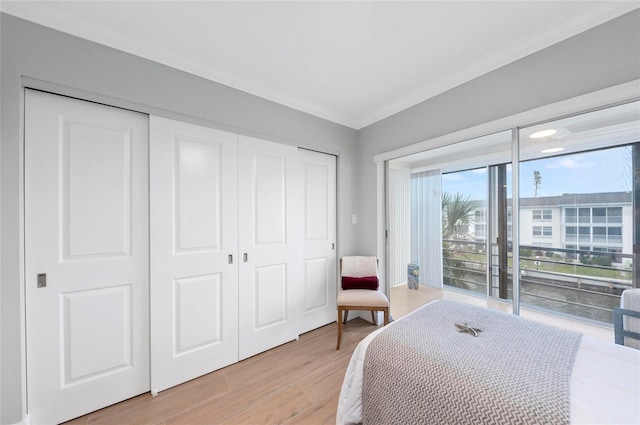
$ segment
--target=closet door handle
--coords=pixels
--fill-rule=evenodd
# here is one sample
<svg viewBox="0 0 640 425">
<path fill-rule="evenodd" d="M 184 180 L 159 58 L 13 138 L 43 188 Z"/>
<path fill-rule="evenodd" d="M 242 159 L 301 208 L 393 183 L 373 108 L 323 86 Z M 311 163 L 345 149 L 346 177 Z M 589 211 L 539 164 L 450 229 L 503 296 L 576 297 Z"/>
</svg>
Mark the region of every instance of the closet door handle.
<svg viewBox="0 0 640 425">
<path fill-rule="evenodd" d="M 38 272 L 36 281 L 37 285 L 37 288 L 45 288 L 47 285 L 47 278 L 46 273 L 39 273 Z"/>
<path fill-rule="evenodd" d="M 233 264 L 233 255 L 229 254 L 231 255 L 228 255 L 228 264 Z"/>
<path fill-rule="evenodd" d="M 243 255 L 243 261 L 246 263 L 248 260 L 248 255 L 249 254 L 245 253 Z"/>
</svg>

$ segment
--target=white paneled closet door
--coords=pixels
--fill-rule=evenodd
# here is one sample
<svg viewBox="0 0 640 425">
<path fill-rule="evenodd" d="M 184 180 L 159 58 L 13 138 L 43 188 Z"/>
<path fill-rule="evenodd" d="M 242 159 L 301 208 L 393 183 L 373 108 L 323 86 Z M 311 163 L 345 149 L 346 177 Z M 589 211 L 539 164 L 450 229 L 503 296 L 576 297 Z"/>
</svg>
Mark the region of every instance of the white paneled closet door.
<svg viewBox="0 0 640 425">
<path fill-rule="evenodd" d="M 336 311 L 336 280 L 337 276 L 336 261 L 336 157 L 332 155 L 301 149 L 299 153 L 302 169 L 302 182 L 303 186 L 302 213 L 303 226 L 302 231 L 302 277 L 304 296 L 299 332 L 304 333 L 335 321 Z"/>
<path fill-rule="evenodd" d="M 239 135 L 239 239 L 240 243 L 239 316 L 240 360 L 297 338 L 302 297 L 302 288 L 300 276 L 300 176 L 297 148 Z"/>
<path fill-rule="evenodd" d="M 25 96 L 25 262 L 27 385 L 28 413 L 32 424 L 59 423 L 145 392 L 149 390 L 148 205 L 148 124 L 147 115 L 26 89 Z"/>
<path fill-rule="evenodd" d="M 150 121 L 151 146 L 150 151 L 151 240 L 151 391 L 155 393 L 238 361 L 238 214 L 237 135 L 208 128 L 151 116 Z"/>
</svg>

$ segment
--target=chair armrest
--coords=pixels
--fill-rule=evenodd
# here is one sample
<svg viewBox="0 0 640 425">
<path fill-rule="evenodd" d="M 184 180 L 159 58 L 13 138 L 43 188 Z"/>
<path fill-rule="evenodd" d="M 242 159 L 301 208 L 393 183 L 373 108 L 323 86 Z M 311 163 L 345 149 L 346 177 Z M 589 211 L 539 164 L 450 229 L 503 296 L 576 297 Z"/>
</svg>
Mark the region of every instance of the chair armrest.
<svg viewBox="0 0 640 425">
<path fill-rule="evenodd" d="M 615 339 L 615 343 L 620 345 L 624 345 L 624 338 L 628 337 L 640 340 L 640 333 L 627 330 L 625 330 L 623 324 L 623 320 L 624 316 L 629 316 L 634 317 L 640 319 L 640 311 L 625 309 L 618 307 L 614 307 L 613 312 L 614 331 Z"/>
</svg>

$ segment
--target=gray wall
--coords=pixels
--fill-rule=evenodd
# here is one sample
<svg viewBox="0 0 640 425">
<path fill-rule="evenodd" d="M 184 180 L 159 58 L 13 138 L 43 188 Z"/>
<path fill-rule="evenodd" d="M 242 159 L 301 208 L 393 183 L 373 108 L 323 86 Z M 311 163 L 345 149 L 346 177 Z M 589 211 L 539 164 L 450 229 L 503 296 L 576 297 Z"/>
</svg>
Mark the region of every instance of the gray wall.
<svg viewBox="0 0 640 425">
<path fill-rule="evenodd" d="M 338 254 L 353 254 L 355 247 L 354 227 L 350 216 L 356 196 L 357 169 L 355 162 L 357 143 L 356 131 L 186 73 L 12 17 L 4 14 L 0 16 L 1 62 L 1 129 L 0 162 L 1 193 L 0 298 L 1 350 L 0 424 L 15 423 L 23 418 L 21 364 L 22 360 L 21 297 L 21 243 L 22 201 L 21 188 L 22 134 L 21 124 L 24 85 L 110 104 L 279 142 L 339 154 L 338 171 L 339 193 Z"/>
<path fill-rule="evenodd" d="M 1 14 L 1 143 L 0 148 L 1 208 L 0 317 L 2 345 L 1 350 L 0 423 L 12 423 L 21 420 L 22 407 L 20 301 L 21 263 L 20 226 L 22 218 L 21 195 L 21 148 L 22 90 L 23 84 L 142 111 L 299 146 L 313 147 L 339 153 L 339 254 L 376 254 L 376 173 L 373 161 L 374 155 L 540 106 L 640 78 L 640 12 L 635 11 L 458 87 L 357 132 L 238 91 L 176 70 Z M 351 213 L 358 213 L 358 225 L 351 225 Z"/>
<path fill-rule="evenodd" d="M 375 155 L 542 106 L 634 80 L 640 78 L 640 11 L 636 10 L 473 80 L 417 105 L 358 131 L 359 145 L 359 229 L 359 252 L 376 255 L 376 168 L 372 160 Z"/>
</svg>

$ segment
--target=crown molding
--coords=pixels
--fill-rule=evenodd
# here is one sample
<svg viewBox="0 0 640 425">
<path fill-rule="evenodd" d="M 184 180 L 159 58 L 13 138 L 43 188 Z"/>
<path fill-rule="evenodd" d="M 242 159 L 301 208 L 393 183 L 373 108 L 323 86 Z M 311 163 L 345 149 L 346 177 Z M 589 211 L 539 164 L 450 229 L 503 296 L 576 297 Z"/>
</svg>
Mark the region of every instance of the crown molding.
<svg viewBox="0 0 640 425">
<path fill-rule="evenodd" d="M 178 52 L 167 51 L 160 46 L 143 43 L 123 36 L 116 31 L 95 26 L 81 20 L 72 19 L 53 7 L 47 7 L 47 2 L 42 2 L 43 7 L 36 9 L 29 7 L 28 2 L 14 1 L 0 1 L 0 11 L 47 27 L 156 62 L 259 97 L 302 112 L 357 130 L 361 129 L 418 104 L 460 85 L 522 58 L 631 11 L 640 8 L 640 3 L 636 1 L 617 1 L 607 2 L 585 14 L 550 30 L 541 32 L 538 36 L 510 46 L 495 54 L 489 55 L 472 67 L 458 71 L 443 79 L 426 84 L 395 102 L 380 107 L 372 113 L 361 117 L 346 116 L 338 112 L 271 90 L 260 85 L 231 75 L 210 69 L 181 57 Z"/>
<path fill-rule="evenodd" d="M 102 45 L 153 61 L 255 96 L 268 100 L 286 107 L 318 117 L 350 128 L 355 129 L 357 122 L 338 113 L 268 89 L 264 87 L 229 74 L 210 69 L 180 56 L 178 52 L 168 51 L 159 46 L 142 43 L 124 36 L 116 31 L 94 26 L 87 22 L 72 19 L 53 8 L 41 9 L 37 12 L 20 1 L 0 1 L 0 12 Z M 47 2 L 42 2 L 43 7 L 47 7 Z"/>
<path fill-rule="evenodd" d="M 381 108 L 375 113 L 357 122 L 356 129 L 360 129 L 384 119 L 483 75 L 537 52 L 632 11 L 640 8 L 640 1 L 625 1 L 623 2 L 608 2 L 577 18 L 563 25 L 541 33 L 536 37 L 529 39 L 524 43 L 520 43 L 510 46 L 495 54 L 489 55 L 472 67 L 453 73 L 449 77 L 434 83 L 427 84 L 416 90 L 414 95 L 406 97 L 393 104 Z"/>
</svg>

